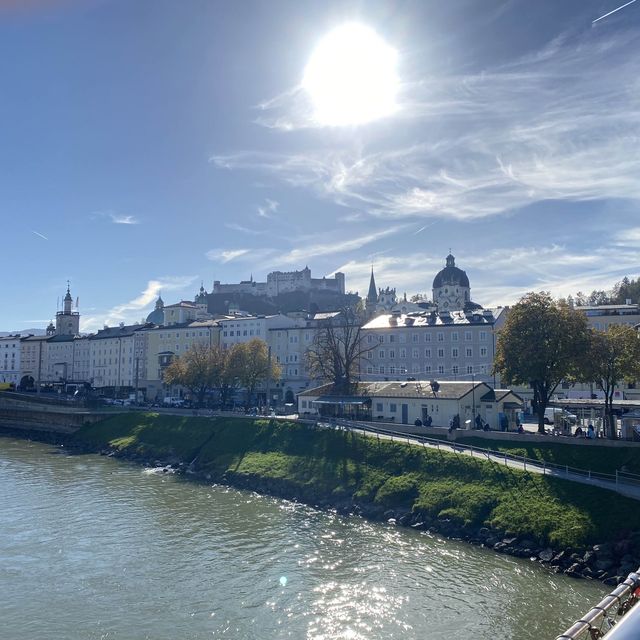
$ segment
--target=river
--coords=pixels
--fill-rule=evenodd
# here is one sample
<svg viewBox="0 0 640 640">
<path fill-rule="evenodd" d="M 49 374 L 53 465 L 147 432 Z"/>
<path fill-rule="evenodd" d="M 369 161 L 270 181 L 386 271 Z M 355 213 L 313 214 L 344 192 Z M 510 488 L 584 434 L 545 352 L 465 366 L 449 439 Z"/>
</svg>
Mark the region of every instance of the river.
<svg viewBox="0 0 640 640">
<path fill-rule="evenodd" d="M 206 638 L 261 639 L 366 640 L 395 638 L 552 640 L 610 591 L 602 585 L 555 576 L 536 564 L 415 531 L 336 515 L 280 500 L 218 486 L 201 485 L 175 476 L 161 475 L 125 462 L 93 455 L 68 455 L 62 448 L 0 436 L 0 638 L 8 640 L 175 640 L 197 640 Z"/>
</svg>

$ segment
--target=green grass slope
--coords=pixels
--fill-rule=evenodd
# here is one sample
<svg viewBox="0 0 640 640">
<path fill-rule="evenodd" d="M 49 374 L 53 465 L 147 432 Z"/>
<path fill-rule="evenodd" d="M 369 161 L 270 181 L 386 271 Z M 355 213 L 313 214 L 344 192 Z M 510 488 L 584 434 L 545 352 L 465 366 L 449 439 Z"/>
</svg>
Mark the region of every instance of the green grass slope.
<svg viewBox="0 0 640 640">
<path fill-rule="evenodd" d="M 636 502 L 597 488 L 517 471 L 466 456 L 365 437 L 347 432 L 330 430 L 313 430 L 299 423 L 235 418 L 204 418 L 132 413 L 113 417 L 82 429 L 73 436 L 77 444 L 96 450 L 109 447 L 125 454 L 163 459 L 172 456 L 194 464 L 201 472 L 259 486 L 286 486 L 291 495 L 306 501 L 317 499 L 337 502 L 345 500 L 392 509 L 418 512 L 430 518 L 445 518 L 472 531 L 483 526 L 530 537 L 540 543 L 566 548 L 606 541 L 640 528 L 640 511 Z"/>
<path fill-rule="evenodd" d="M 532 459 L 549 463 L 602 473 L 614 474 L 616 470 L 623 470 L 636 474 L 640 474 L 640 448 L 632 447 L 625 447 L 615 448 L 593 445 L 579 445 L 572 439 L 566 439 L 561 443 L 553 443 L 517 442 L 496 440 L 459 436 L 457 442 L 481 448 L 490 449 L 519 456 L 525 456 Z"/>
</svg>

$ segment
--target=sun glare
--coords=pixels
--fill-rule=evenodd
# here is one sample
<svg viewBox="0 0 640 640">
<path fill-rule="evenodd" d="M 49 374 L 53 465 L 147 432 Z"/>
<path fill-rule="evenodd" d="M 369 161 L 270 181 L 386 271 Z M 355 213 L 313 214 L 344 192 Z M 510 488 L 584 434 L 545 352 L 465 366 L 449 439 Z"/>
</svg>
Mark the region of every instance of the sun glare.
<svg viewBox="0 0 640 640">
<path fill-rule="evenodd" d="M 323 38 L 313 53 L 305 69 L 302 86 L 309 93 L 314 105 L 314 119 L 321 125 L 335 126 L 358 125 L 390 115 L 397 110 L 396 97 L 399 82 L 396 70 L 397 52 L 370 28 L 360 24 L 348 23 L 335 29 Z"/>
</svg>

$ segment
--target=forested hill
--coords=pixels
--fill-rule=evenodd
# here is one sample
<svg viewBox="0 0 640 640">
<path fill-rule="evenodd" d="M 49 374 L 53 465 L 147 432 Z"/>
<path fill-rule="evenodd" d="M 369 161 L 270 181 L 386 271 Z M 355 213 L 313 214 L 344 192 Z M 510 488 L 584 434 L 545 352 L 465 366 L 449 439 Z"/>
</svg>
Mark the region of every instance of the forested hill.
<svg viewBox="0 0 640 640">
<path fill-rule="evenodd" d="M 621 281 L 615 284 L 611 290 L 593 290 L 589 295 L 579 291 L 573 296 L 569 296 L 568 301 L 572 301 L 577 306 L 588 306 L 614 304 L 624 304 L 628 299 L 633 303 L 640 303 L 640 277 L 634 279 L 624 277 Z"/>
</svg>

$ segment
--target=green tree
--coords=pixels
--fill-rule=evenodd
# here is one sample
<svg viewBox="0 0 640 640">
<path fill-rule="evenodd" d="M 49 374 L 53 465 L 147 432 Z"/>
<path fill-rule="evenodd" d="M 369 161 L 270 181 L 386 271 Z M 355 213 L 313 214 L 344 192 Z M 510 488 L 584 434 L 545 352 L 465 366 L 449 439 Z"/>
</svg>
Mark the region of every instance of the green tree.
<svg viewBox="0 0 640 640">
<path fill-rule="evenodd" d="M 306 359 L 310 374 L 313 378 L 331 382 L 337 391 L 343 393 L 349 393 L 352 388 L 353 381 L 359 375 L 361 363 L 367 352 L 374 348 L 378 342 L 368 343 L 361 326 L 362 317 L 351 309 L 342 309 L 339 315 L 321 322 L 317 329 L 312 342 L 306 353 Z"/>
<path fill-rule="evenodd" d="M 181 356 L 175 357 L 164 371 L 163 378 L 165 383 L 170 385 L 175 384 L 185 387 L 195 396 L 199 406 L 203 404 L 207 392 L 219 387 L 225 383 L 228 375 L 228 362 L 229 354 L 217 345 L 212 346 L 200 343 L 195 343 Z"/>
<path fill-rule="evenodd" d="M 230 349 L 229 358 L 229 373 L 237 380 L 238 384 L 246 389 L 245 409 L 249 407 L 255 392 L 259 385 L 269 379 L 276 381 L 280 378 L 280 367 L 270 359 L 267 343 L 257 337 L 247 342 L 236 344 Z"/>
<path fill-rule="evenodd" d="M 571 309 L 568 305 L 554 301 L 548 293 L 527 293 L 510 311 L 503 327 L 498 334 L 494 369 L 506 384 L 531 384 L 534 396 L 534 408 L 538 416 L 538 431 L 544 434 L 544 413 L 552 395 L 561 381 L 575 379 L 581 369 L 589 341 L 589 331 L 585 315 Z"/>
<path fill-rule="evenodd" d="M 605 396 L 605 413 L 607 426 L 606 433 L 609 438 L 616 439 L 617 435 L 616 420 L 612 408 L 614 391 L 619 382 L 623 380 L 632 381 L 640 379 L 640 337 L 635 329 L 627 325 L 610 325 L 606 331 L 595 330 L 591 331 L 587 356 L 584 362 L 582 376 L 585 381 L 595 383 Z"/>
</svg>

